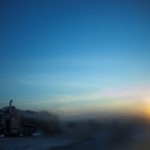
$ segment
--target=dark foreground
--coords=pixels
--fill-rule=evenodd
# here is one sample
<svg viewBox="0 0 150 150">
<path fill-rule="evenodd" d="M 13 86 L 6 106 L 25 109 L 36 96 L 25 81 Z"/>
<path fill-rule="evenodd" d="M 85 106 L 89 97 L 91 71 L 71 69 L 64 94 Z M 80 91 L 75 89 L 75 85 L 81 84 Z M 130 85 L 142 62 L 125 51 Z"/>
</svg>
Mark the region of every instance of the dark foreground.
<svg viewBox="0 0 150 150">
<path fill-rule="evenodd" d="M 68 145 L 72 143 L 73 141 L 70 139 L 58 136 L 56 137 L 52 137 L 40 136 L 34 137 L 35 136 L 31 137 L 12 137 L 0 138 L 0 150 L 47 150 L 53 147 L 60 146 Z"/>
<path fill-rule="evenodd" d="M 140 129 L 140 130 L 132 132 L 132 134 L 126 131 L 126 133 L 120 133 L 116 134 L 113 132 L 104 131 L 98 134 L 93 137 L 89 137 L 89 138 L 83 140 L 77 141 L 73 143 L 59 147 L 52 148 L 52 150 L 90 150 L 150 150 L 150 130 L 148 129 Z"/>
<path fill-rule="evenodd" d="M 82 149 L 91 150 L 150 150 L 150 131 L 147 129 L 140 129 L 140 130 L 129 133 L 128 131 L 124 131 L 117 133 L 114 132 L 116 131 L 103 131 L 96 134 L 96 135 L 85 138 L 78 139 L 71 137 L 70 138 L 65 136 L 49 137 L 42 136 L 32 137 L 14 137 L 0 138 L 0 150 L 84 150 Z"/>
<path fill-rule="evenodd" d="M 66 128 L 64 125 L 63 129 L 63 133 L 62 131 L 61 134 L 51 136 L 39 135 L 28 137 L 0 137 L 0 150 L 85 150 L 139 150 L 150 150 L 150 125 L 146 126 L 141 124 L 134 121 L 134 123 L 123 123 L 119 124 L 118 122 L 114 125 L 113 123 L 109 124 L 101 125 L 90 124 L 90 126 L 84 123 L 75 125 L 71 124 Z"/>
</svg>

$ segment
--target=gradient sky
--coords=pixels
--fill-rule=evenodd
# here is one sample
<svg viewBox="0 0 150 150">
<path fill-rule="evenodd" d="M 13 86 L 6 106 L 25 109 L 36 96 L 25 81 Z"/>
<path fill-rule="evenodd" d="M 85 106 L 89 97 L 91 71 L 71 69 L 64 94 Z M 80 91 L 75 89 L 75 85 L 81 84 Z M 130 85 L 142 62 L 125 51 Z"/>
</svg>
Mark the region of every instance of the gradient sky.
<svg viewBox="0 0 150 150">
<path fill-rule="evenodd" d="M 121 111 L 130 112 L 142 109 L 147 110 L 150 105 L 150 14 L 150 0 L 12 0 L 0 0 L 0 106 L 7 106 L 9 100 L 13 99 L 16 106 L 21 109 L 25 109 L 40 110 L 44 109 L 58 111 L 62 113 L 96 112 L 103 111 L 111 111 L 116 112 Z"/>
</svg>

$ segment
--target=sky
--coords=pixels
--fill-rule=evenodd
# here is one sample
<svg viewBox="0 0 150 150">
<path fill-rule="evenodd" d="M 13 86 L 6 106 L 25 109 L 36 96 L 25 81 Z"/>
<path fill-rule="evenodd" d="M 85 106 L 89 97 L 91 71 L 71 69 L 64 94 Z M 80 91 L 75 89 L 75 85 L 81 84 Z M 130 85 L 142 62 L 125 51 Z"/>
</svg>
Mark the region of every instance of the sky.
<svg viewBox="0 0 150 150">
<path fill-rule="evenodd" d="M 116 112 L 135 113 L 143 111 L 150 115 L 150 22 L 150 4 L 149 0 L 12 0 L 0 0 L 0 107 L 7 106 L 10 99 L 14 100 L 14 105 L 20 109 L 43 110 L 56 111 L 62 114 L 74 114 L 79 115 L 83 113 Z"/>
</svg>

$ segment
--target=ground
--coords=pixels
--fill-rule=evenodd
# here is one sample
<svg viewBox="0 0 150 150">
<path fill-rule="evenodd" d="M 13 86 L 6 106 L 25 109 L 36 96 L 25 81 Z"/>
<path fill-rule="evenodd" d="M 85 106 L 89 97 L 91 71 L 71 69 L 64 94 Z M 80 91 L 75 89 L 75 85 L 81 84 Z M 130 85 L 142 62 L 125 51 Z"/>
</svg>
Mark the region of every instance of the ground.
<svg viewBox="0 0 150 150">
<path fill-rule="evenodd" d="M 111 127 L 101 129 L 93 132 L 93 130 L 90 130 L 90 132 L 86 132 L 89 130 L 80 128 L 76 129 L 72 129 L 68 130 L 67 134 L 61 134 L 53 136 L 48 136 L 42 135 L 27 137 L 1 137 L 0 140 L 0 150 L 84 150 L 82 149 L 91 150 L 150 150 L 150 128 L 142 127 L 134 127 L 136 126 L 131 127 L 125 126 L 127 127 L 121 127 L 119 130 L 119 127 L 115 128 L 111 128 Z"/>
</svg>

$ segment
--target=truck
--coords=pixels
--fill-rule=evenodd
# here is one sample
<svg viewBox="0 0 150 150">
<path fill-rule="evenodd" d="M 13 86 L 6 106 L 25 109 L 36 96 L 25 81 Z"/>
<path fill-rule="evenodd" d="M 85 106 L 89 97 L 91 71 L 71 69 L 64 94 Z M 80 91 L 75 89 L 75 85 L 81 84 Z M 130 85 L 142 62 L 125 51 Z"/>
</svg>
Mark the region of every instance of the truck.
<svg viewBox="0 0 150 150">
<path fill-rule="evenodd" d="M 22 110 L 18 109 L 14 106 L 12 106 L 12 104 L 13 100 L 10 100 L 9 104 L 10 105 L 1 109 L 0 110 L 0 133 L 1 135 L 10 136 L 16 136 L 18 135 L 29 136 L 38 131 L 42 131 L 42 132 L 50 134 L 59 132 L 60 131 L 59 122 L 58 116 L 48 112 L 39 112 L 28 110 Z"/>
</svg>

